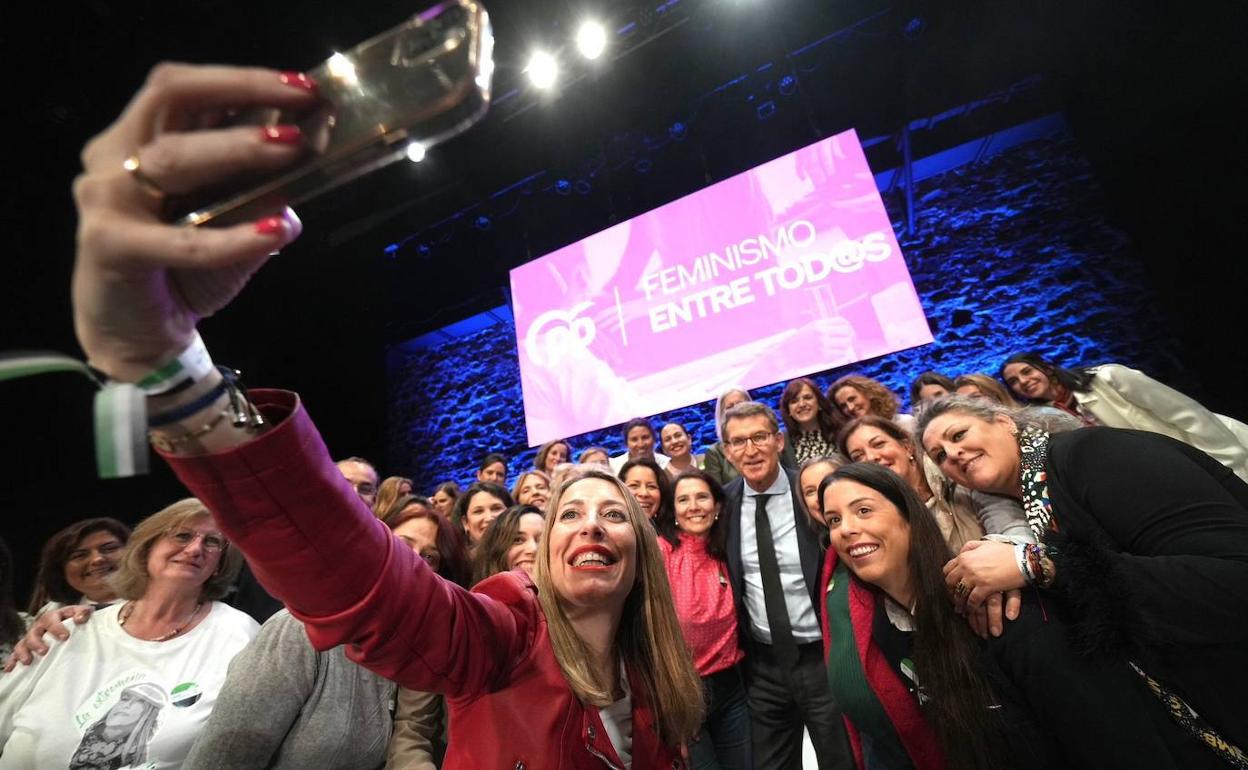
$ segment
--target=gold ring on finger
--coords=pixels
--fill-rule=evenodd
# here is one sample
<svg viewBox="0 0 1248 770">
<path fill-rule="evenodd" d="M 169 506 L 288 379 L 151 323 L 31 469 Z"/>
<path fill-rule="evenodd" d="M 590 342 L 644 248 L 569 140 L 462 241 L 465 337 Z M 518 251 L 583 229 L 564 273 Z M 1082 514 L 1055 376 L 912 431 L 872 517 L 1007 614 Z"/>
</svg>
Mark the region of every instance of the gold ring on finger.
<svg viewBox="0 0 1248 770">
<path fill-rule="evenodd" d="M 143 191 L 157 201 L 164 201 L 166 194 L 164 190 L 142 171 L 140 159 L 137 151 L 124 160 L 122 166 Z"/>
<path fill-rule="evenodd" d="M 955 594 L 959 597 L 965 596 L 970 590 L 964 582 L 960 580 L 955 587 Z"/>
</svg>

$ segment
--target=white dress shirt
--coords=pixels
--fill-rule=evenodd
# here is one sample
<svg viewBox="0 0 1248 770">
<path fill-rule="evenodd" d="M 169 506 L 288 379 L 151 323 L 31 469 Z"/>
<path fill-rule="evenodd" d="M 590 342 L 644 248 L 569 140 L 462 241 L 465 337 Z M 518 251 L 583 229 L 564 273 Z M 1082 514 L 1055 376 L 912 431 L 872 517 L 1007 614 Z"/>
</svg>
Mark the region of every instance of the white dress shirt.
<svg viewBox="0 0 1248 770">
<path fill-rule="evenodd" d="M 758 555 L 758 546 L 755 523 L 755 510 L 758 495 L 767 493 L 766 514 L 770 522 L 782 587 L 794 638 L 798 644 L 820 641 L 822 637 L 816 612 L 806 585 L 798 546 L 797 527 L 790 484 L 786 473 L 781 468 L 777 479 L 765 492 L 759 493 L 744 483 L 741 513 L 741 554 L 745 591 L 744 602 L 750 618 L 750 633 L 754 639 L 770 645 L 771 640 Z"/>
</svg>

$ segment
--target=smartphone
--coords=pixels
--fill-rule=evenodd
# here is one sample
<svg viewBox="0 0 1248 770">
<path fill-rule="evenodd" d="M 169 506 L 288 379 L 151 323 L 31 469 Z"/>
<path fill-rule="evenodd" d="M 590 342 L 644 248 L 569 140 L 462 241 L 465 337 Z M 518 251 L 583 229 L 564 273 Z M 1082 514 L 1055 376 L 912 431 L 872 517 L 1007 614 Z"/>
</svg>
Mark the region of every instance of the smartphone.
<svg viewBox="0 0 1248 770">
<path fill-rule="evenodd" d="M 178 224 L 191 226 L 235 224 L 255 220 L 303 202 L 404 157 L 409 144 L 415 140 L 427 148 L 463 132 L 481 118 L 488 108 L 493 67 L 493 38 L 486 10 L 473 0 L 445 0 L 392 29 L 333 57 L 306 73 L 317 82 L 323 106 L 313 112 L 294 113 L 277 109 L 248 110 L 230 122 L 235 125 L 298 124 L 310 148 L 307 157 L 298 164 L 263 179 L 249 180 L 245 192 L 215 190 L 194 201 L 175 203 Z"/>
</svg>

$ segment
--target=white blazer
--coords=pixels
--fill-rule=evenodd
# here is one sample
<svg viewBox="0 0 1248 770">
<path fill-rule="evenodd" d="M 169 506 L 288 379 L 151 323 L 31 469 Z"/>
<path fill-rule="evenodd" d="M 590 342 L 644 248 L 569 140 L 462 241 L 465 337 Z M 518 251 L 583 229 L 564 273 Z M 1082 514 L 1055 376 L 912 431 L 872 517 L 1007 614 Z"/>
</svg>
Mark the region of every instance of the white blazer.
<svg viewBox="0 0 1248 770">
<path fill-rule="evenodd" d="M 1248 425 L 1212 412 L 1196 401 L 1137 370 L 1119 364 L 1110 364 L 1089 369 L 1093 374 L 1090 391 L 1073 393 L 1078 403 L 1105 426 L 1151 431 L 1172 437 L 1203 451 L 1248 481 Z"/>
</svg>

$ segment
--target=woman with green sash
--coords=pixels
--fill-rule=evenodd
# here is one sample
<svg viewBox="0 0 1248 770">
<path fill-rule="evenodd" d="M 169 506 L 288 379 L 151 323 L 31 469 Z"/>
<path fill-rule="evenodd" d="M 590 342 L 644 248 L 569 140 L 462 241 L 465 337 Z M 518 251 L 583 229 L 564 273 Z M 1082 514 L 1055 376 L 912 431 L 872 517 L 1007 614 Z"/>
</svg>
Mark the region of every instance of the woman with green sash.
<svg viewBox="0 0 1248 770">
<path fill-rule="evenodd" d="M 1003 635 L 983 641 L 954 609 L 942 570 L 953 556 L 936 523 L 910 486 L 892 471 L 875 464 L 854 463 L 829 474 L 820 484 L 819 501 L 832 537 L 823 572 L 823 622 L 829 684 L 845 716 L 858 767 L 870 770 L 933 770 L 973 768 L 1233 768 L 1174 723 L 1143 679 L 1122 659 L 1088 654 L 1072 645 L 1068 612 L 1060 601 L 1036 591 L 1025 592 L 1018 618 L 1006 624 Z"/>
</svg>

